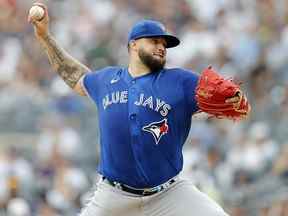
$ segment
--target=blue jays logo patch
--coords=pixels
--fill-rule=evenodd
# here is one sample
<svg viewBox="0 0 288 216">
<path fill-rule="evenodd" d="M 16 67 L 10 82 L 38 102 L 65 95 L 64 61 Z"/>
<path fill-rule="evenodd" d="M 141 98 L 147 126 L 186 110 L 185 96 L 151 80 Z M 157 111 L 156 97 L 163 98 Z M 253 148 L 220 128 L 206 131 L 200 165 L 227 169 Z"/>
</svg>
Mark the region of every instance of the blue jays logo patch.
<svg viewBox="0 0 288 216">
<path fill-rule="evenodd" d="M 168 129 L 169 129 L 167 122 L 167 120 L 166 118 L 162 120 L 157 122 L 153 122 L 148 125 L 143 127 L 142 130 L 148 132 L 152 134 L 154 138 L 156 144 L 158 145 L 159 142 L 162 136 L 168 133 Z"/>
</svg>

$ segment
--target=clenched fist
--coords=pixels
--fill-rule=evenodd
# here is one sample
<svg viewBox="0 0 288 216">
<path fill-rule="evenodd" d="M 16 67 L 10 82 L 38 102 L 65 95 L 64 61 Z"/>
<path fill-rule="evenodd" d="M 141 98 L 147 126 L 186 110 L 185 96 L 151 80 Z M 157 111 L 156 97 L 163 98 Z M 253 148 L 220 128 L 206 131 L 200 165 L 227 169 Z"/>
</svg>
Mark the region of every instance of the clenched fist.
<svg viewBox="0 0 288 216">
<path fill-rule="evenodd" d="M 36 37 L 41 38 L 42 38 L 49 34 L 49 26 L 48 28 L 49 20 L 48 11 L 47 6 L 41 3 L 34 3 L 30 10 L 29 9 L 28 21 L 34 25 L 34 28 Z"/>
</svg>

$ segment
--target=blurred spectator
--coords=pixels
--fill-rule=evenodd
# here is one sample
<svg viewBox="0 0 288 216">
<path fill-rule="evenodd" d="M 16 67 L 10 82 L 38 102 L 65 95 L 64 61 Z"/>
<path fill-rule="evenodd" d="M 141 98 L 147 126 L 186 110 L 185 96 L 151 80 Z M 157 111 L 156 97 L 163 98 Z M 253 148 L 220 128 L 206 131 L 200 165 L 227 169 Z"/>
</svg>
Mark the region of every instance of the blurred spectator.
<svg viewBox="0 0 288 216">
<path fill-rule="evenodd" d="M 266 172 L 270 170 L 275 159 L 278 153 L 279 144 L 276 143 L 270 136 L 270 130 L 269 125 L 263 122 L 257 122 L 252 124 L 249 130 L 249 135 L 245 141 L 234 146 L 228 154 L 228 161 L 231 165 L 235 171 L 235 172 L 239 174 L 238 178 L 243 178 L 243 174 L 246 173 L 249 182 L 256 181 L 260 177 Z"/>
<path fill-rule="evenodd" d="M 31 214 L 30 208 L 26 200 L 19 198 L 14 198 L 9 201 L 7 209 L 7 214 L 10 216 L 30 216 Z"/>
<path fill-rule="evenodd" d="M 273 169 L 274 174 L 278 175 L 283 178 L 288 182 L 288 144 L 284 144 L 282 150 L 281 148 L 281 152 L 279 156 L 276 160 L 274 164 Z"/>
</svg>

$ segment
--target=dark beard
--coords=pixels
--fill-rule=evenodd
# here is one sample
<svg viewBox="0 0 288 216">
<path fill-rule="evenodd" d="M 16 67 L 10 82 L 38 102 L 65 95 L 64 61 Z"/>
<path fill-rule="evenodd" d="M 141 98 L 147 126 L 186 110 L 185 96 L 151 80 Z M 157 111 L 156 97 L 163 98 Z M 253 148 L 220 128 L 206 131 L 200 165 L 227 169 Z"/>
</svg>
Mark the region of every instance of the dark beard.
<svg viewBox="0 0 288 216">
<path fill-rule="evenodd" d="M 163 62 L 162 62 L 157 59 L 153 58 L 153 55 L 146 52 L 142 49 L 140 49 L 138 53 L 138 55 L 143 64 L 149 68 L 151 72 L 155 72 L 163 69 L 165 65 L 166 61 L 165 59 Z"/>
</svg>

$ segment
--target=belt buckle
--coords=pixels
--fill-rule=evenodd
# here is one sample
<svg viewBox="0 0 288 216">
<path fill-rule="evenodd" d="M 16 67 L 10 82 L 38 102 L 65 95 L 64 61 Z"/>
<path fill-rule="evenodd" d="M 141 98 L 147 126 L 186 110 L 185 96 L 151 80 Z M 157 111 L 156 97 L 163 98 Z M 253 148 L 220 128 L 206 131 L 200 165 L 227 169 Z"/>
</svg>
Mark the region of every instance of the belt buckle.
<svg viewBox="0 0 288 216">
<path fill-rule="evenodd" d="M 114 187 L 120 190 L 124 190 L 123 189 L 121 185 L 121 183 L 116 182 L 112 182 L 114 183 Z"/>
<path fill-rule="evenodd" d="M 167 182 L 162 185 L 163 187 L 163 189 L 165 189 L 169 187 L 169 186 L 175 182 L 174 178 L 173 180 L 172 178 L 171 180 Z"/>
<path fill-rule="evenodd" d="M 153 193 L 151 194 L 159 192 L 163 189 L 161 185 L 159 186 L 157 186 L 152 188 L 144 189 L 143 191 L 143 195 L 146 195 L 150 193 L 150 194 Z"/>
</svg>

